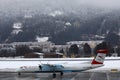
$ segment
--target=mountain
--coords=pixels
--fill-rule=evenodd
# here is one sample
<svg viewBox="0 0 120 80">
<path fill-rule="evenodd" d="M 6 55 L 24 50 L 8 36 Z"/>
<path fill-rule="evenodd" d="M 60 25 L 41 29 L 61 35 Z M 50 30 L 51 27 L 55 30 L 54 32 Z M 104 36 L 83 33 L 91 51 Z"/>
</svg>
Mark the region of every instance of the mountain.
<svg viewBox="0 0 120 80">
<path fill-rule="evenodd" d="M 74 2 L 67 0 L 63 1 L 59 0 L 48 1 L 46 2 L 43 0 L 36 0 L 36 3 L 32 0 L 25 0 L 23 4 L 23 0 L 17 0 L 9 1 L 11 0 L 6 1 L 6 2 L 2 0 L 0 7 L 0 12 L 1 10 L 0 17 L 0 42 L 3 43 L 8 42 L 6 43 L 16 42 L 35 41 L 36 41 L 38 37 L 49 37 L 49 41 L 51 41 L 57 44 L 64 44 L 68 41 L 88 40 L 105 40 L 113 44 L 116 42 L 115 45 L 119 44 L 120 40 L 120 11 L 119 6 L 112 5 L 115 6 L 111 8 L 110 4 L 106 7 L 103 7 L 99 5 L 96 5 L 97 3 L 91 6 L 92 3 L 86 5 L 84 2 L 80 2 L 83 0 L 75 0 Z M 115 37 L 113 39 L 113 36 L 117 36 Z M 7 6 L 12 5 L 9 7 Z"/>
</svg>

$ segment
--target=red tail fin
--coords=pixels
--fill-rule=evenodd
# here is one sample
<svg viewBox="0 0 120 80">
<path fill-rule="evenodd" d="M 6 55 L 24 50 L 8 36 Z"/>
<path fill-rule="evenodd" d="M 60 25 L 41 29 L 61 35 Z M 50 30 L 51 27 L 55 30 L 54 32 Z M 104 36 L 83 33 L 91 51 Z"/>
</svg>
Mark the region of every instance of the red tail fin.
<svg viewBox="0 0 120 80">
<path fill-rule="evenodd" d="M 93 60 L 91 64 L 103 64 L 104 61 L 107 53 L 108 53 L 108 50 L 104 49 L 103 51 L 102 49 L 97 51 L 97 55 Z"/>
</svg>

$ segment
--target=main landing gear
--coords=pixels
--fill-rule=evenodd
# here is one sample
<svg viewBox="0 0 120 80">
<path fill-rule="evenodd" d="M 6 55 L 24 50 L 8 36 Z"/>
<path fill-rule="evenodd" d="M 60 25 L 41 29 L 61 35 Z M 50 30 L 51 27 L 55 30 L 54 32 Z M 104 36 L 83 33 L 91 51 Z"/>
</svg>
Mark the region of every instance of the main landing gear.
<svg viewBox="0 0 120 80">
<path fill-rule="evenodd" d="M 53 78 L 56 78 L 56 73 L 53 73 Z"/>
<path fill-rule="evenodd" d="M 60 72 L 60 75 L 63 76 L 63 72 Z"/>
<path fill-rule="evenodd" d="M 53 78 L 56 78 L 56 74 L 57 73 L 53 72 Z M 63 76 L 63 72 L 60 72 L 60 75 Z"/>
</svg>

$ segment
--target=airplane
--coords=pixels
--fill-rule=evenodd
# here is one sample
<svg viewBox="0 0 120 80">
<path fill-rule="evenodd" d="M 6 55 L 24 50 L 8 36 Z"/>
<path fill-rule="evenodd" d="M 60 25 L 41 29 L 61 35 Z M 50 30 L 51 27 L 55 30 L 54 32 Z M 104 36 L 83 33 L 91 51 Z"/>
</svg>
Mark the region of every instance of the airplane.
<svg viewBox="0 0 120 80">
<path fill-rule="evenodd" d="M 49 73 L 47 72 L 53 73 L 53 78 L 57 77 L 56 76 L 56 72 L 60 72 L 61 77 L 63 74 L 63 73 L 68 72 L 82 72 L 87 71 L 93 69 L 91 70 L 101 67 L 105 65 L 103 64 L 107 53 L 108 53 L 108 50 L 98 50 L 97 53 L 96 57 L 91 61 L 88 62 L 84 61 L 82 63 L 80 62 L 79 64 L 79 61 L 75 62 L 70 61 L 66 62 L 62 61 L 64 62 L 61 61 L 60 63 L 53 61 L 50 62 L 52 63 L 48 62 L 50 63 L 45 63 L 46 61 L 41 62 L 41 63 L 36 66 L 21 66 L 14 71 L 17 72 L 19 76 L 20 75 L 22 74 L 20 73 Z"/>
<path fill-rule="evenodd" d="M 91 58 L 31 58 L 33 59 L 27 58 L 0 58 L 0 73 L 4 72 L 5 73 L 18 73 L 18 75 L 21 75 L 21 73 L 41 73 L 46 72 L 47 74 L 47 71 L 42 71 L 42 68 L 47 65 L 54 66 L 54 67 L 61 66 L 60 68 L 63 69 L 60 71 L 64 70 L 63 72 L 65 72 L 65 67 L 66 68 L 66 72 L 72 72 L 72 69 L 69 68 L 77 69 L 75 70 L 77 71 L 84 72 L 97 73 L 95 72 L 100 73 L 116 73 L 120 72 L 120 57 L 106 57 L 105 62 L 104 60 L 104 64 L 97 64 L 102 66 L 94 68 L 93 69 L 89 69 L 90 67 L 87 69 L 89 70 L 81 70 L 81 71 L 76 68 L 77 67 L 81 68 L 83 65 L 87 68 L 88 67 L 84 65 L 95 65 L 91 63 L 94 62 L 95 64 L 96 59 L 100 60 L 102 58 L 98 57 L 99 58 L 95 57 L 94 60 L 91 56 Z M 58 71 L 53 72 L 55 71 L 50 71 L 49 72 L 55 73 Z M 98 53 L 99 55 L 96 56 L 102 55 Z M 101 54 L 105 56 L 105 54 Z M 57 77 L 55 76 L 57 75 L 53 76 L 53 77 Z M 62 73 L 60 74 L 64 75 Z M 107 49 L 106 52 L 107 54 Z M 73 72 L 75 71 L 74 69 Z"/>
</svg>

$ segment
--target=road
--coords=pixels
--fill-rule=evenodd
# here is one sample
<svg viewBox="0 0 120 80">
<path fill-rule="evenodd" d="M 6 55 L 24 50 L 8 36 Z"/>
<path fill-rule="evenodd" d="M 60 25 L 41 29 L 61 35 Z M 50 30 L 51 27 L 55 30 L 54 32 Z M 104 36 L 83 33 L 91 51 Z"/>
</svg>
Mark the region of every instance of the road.
<svg viewBox="0 0 120 80">
<path fill-rule="evenodd" d="M 60 75 L 61 74 L 57 73 L 57 77 L 56 78 L 52 78 L 52 73 L 46 73 L 48 74 L 44 73 L 24 73 L 20 76 L 19 76 L 15 73 L 0 73 L 0 80 L 120 80 L 120 73 L 112 73 L 108 74 L 102 73 L 65 73 L 61 78 Z"/>
</svg>

